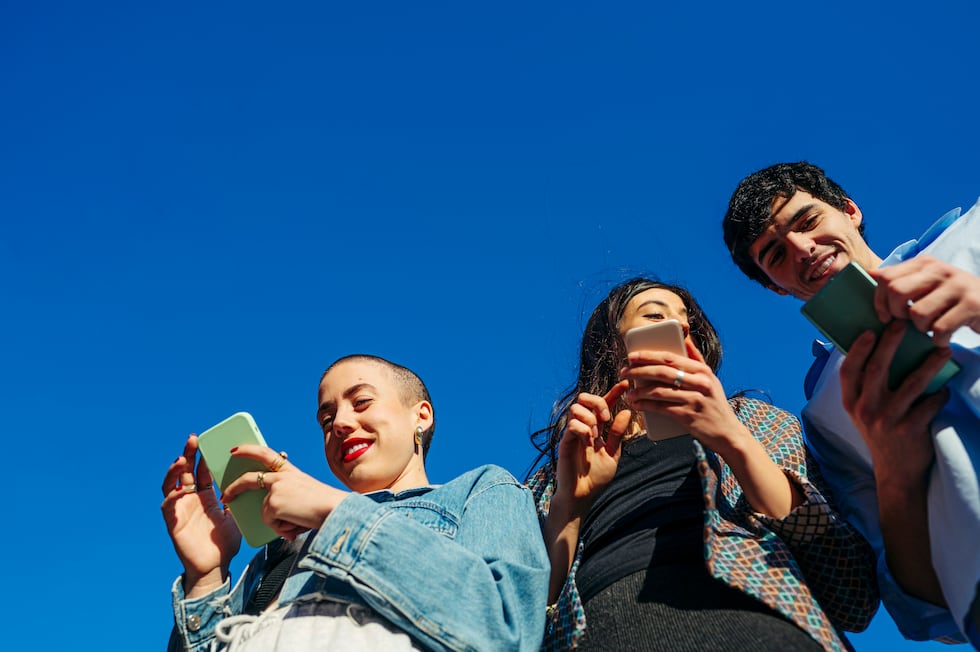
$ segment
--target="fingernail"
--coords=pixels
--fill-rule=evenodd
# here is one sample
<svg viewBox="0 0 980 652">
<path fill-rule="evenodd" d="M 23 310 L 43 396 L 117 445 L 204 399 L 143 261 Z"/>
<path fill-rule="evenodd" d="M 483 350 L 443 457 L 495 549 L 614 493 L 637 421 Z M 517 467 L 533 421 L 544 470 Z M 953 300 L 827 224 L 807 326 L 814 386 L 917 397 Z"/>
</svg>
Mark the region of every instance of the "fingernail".
<svg viewBox="0 0 980 652">
<path fill-rule="evenodd" d="M 236 446 L 230 449 L 231 454 L 232 453 L 235 453 L 238 449 L 240 447 Z"/>
</svg>

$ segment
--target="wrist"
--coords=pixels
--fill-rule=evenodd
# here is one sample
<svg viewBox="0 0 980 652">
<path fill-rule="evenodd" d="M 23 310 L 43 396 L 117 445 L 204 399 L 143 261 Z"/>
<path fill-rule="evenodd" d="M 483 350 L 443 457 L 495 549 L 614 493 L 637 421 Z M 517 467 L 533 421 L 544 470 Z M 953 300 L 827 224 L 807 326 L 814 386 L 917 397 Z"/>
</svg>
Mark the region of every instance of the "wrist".
<svg viewBox="0 0 980 652">
<path fill-rule="evenodd" d="M 556 521 L 568 522 L 579 521 L 587 515 L 591 507 L 592 502 L 591 498 L 585 497 L 579 497 L 570 491 L 563 491 L 559 490 L 553 495 L 550 506 L 549 513 L 549 519 L 554 517 Z"/>
<path fill-rule="evenodd" d="M 185 599 L 190 599 L 199 597 L 210 593 L 221 587 L 225 583 L 228 574 L 227 570 L 219 567 L 203 574 L 187 571 L 184 572 L 183 585 Z"/>
</svg>

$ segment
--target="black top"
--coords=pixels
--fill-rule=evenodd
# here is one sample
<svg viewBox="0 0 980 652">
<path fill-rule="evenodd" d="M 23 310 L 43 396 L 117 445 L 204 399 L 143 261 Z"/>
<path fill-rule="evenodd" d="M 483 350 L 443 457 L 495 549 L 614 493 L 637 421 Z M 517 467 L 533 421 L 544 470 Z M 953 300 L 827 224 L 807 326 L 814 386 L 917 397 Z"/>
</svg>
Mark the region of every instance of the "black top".
<svg viewBox="0 0 980 652">
<path fill-rule="evenodd" d="M 642 436 L 625 443 L 617 471 L 612 481 L 596 499 L 582 525 L 583 555 L 576 576 L 576 583 L 583 603 L 616 581 L 648 567 L 703 560 L 703 522 L 704 504 L 692 437 L 685 435 L 657 442 Z"/>
</svg>

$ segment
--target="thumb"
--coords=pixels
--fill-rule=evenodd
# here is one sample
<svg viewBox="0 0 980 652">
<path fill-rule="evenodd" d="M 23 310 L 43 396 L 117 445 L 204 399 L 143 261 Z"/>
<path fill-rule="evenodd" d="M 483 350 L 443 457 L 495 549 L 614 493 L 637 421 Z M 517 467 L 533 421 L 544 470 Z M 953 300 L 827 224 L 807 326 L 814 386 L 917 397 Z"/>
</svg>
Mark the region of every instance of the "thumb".
<svg viewBox="0 0 980 652">
<path fill-rule="evenodd" d="M 704 357 L 692 341 L 686 339 L 685 343 L 687 351 L 688 357 L 703 363 L 705 362 Z"/>
</svg>

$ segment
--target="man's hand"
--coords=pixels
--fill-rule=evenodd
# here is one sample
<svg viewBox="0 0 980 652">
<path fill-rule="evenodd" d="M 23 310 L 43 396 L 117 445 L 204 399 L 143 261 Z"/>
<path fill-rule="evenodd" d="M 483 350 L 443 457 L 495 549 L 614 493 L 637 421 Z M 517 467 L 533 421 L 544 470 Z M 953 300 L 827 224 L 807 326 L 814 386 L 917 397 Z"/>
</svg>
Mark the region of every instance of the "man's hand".
<svg viewBox="0 0 980 652">
<path fill-rule="evenodd" d="M 938 348 L 893 391 L 888 385 L 888 369 L 906 328 L 904 320 L 894 320 L 883 332 L 877 344 L 871 331 L 864 333 L 854 342 L 840 369 L 843 405 L 869 448 L 873 461 L 878 498 L 879 518 L 888 565 L 892 574 L 906 592 L 936 604 L 945 604 L 932 564 L 927 513 L 928 478 L 934 455 L 929 424 L 949 398 L 947 389 L 928 396 L 922 395 L 931 380 L 950 357 L 950 348 Z"/>
<path fill-rule="evenodd" d="M 886 323 L 892 319 L 908 319 L 922 332 L 933 331 L 933 341 L 940 346 L 947 346 L 954 331 L 959 327 L 967 326 L 980 333 L 980 277 L 926 255 L 921 255 L 896 265 L 868 271 L 878 283 L 874 298 L 876 314 Z"/>
</svg>

